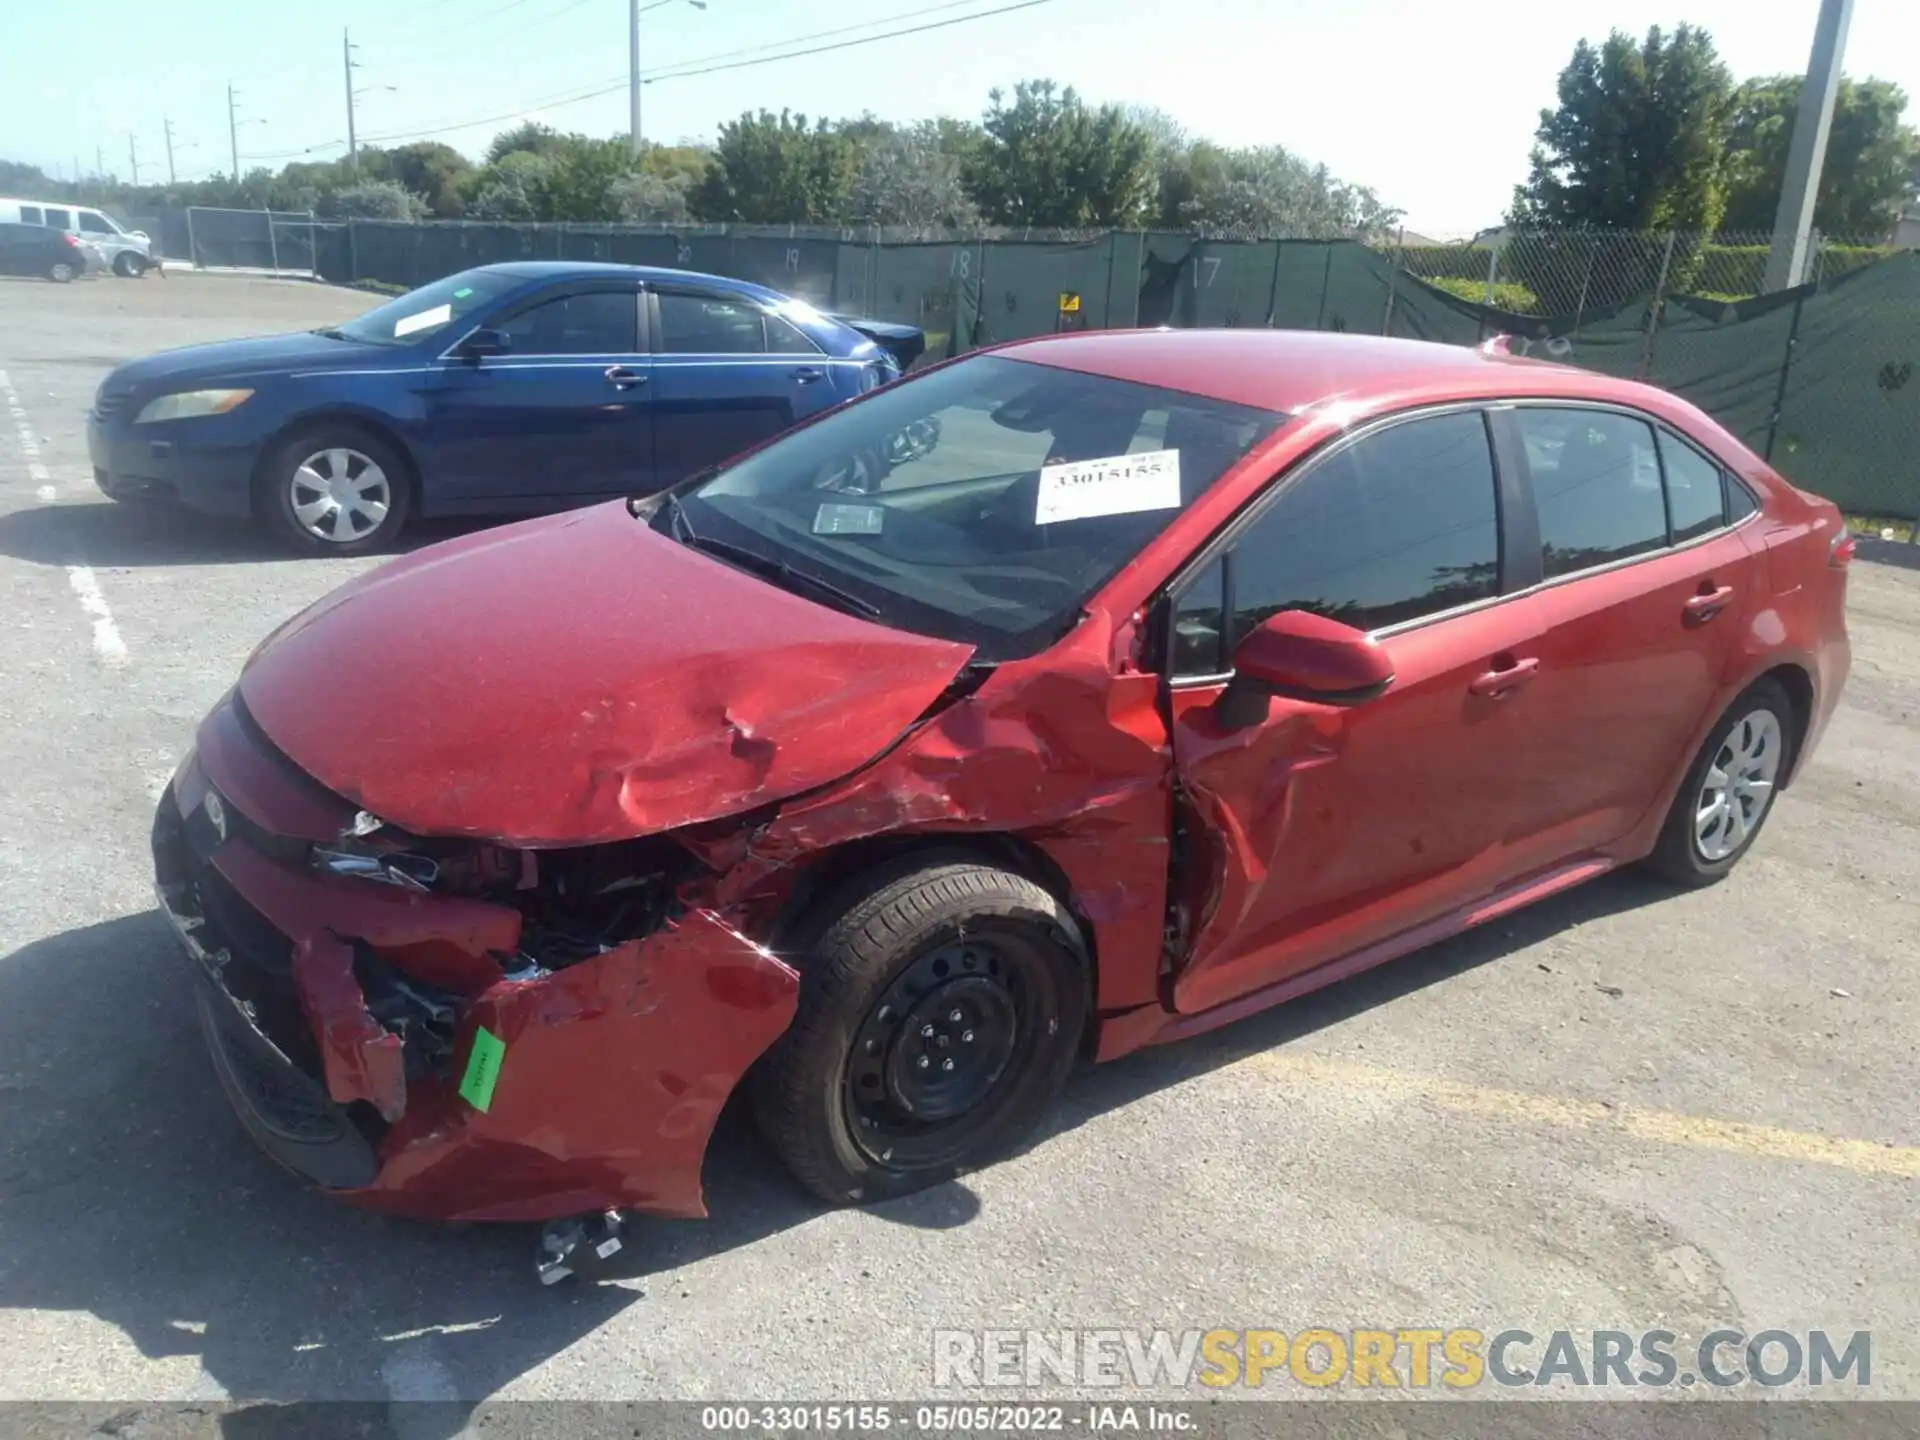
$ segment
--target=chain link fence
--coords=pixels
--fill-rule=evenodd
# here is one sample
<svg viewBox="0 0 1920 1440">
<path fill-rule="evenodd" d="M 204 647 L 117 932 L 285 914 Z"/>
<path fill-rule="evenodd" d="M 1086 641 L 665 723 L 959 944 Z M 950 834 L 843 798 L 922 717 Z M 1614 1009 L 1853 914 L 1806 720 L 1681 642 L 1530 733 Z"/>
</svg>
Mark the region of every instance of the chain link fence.
<svg viewBox="0 0 1920 1440">
<path fill-rule="evenodd" d="M 191 206 L 182 212 L 185 245 L 169 245 L 169 253 L 186 257 L 195 267 L 248 270 L 307 277 L 320 277 L 320 226 L 312 212 L 283 212 Z M 163 225 L 170 232 L 176 227 Z"/>
<path fill-rule="evenodd" d="M 1920 519 L 1920 253 L 1869 241 L 1817 236 L 1803 286 L 1763 295 L 1769 236 L 1615 231 L 1500 232 L 1452 245 L 1342 239 L 1245 239 L 1156 232 L 998 232 L 970 235 L 786 226 L 656 226 L 316 220 L 312 215 L 193 209 L 190 248 L 195 264 L 237 266 L 410 288 L 472 266 L 527 259 L 617 262 L 669 267 L 752 280 L 838 313 L 919 325 L 928 335 L 925 363 L 982 345 L 1062 330 L 1138 326 L 1290 328 L 1397 336 L 1469 346 L 1505 335 L 1512 351 L 1651 382 L 1690 398 L 1797 483 L 1866 518 Z"/>
</svg>

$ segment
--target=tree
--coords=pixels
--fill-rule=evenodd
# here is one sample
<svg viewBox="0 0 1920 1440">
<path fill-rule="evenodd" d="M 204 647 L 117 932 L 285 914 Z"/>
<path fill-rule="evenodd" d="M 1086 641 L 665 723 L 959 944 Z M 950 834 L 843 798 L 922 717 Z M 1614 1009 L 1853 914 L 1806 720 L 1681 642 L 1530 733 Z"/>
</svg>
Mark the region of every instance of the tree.
<svg viewBox="0 0 1920 1440">
<path fill-rule="evenodd" d="M 921 230 L 966 230 L 979 228 L 981 218 L 962 177 L 963 148 L 947 146 L 957 136 L 943 132 L 938 122 L 925 121 L 903 129 L 893 129 L 865 144 L 846 204 L 845 219 L 860 224 L 905 227 Z"/>
<path fill-rule="evenodd" d="M 976 203 L 990 221 L 1011 226 L 1062 228 L 1122 227 L 1135 223 L 1147 209 L 1152 181 L 1150 137 L 1115 105 L 1090 110 L 1071 86 L 1060 90 L 1052 80 L 1019 81 L 1010 104 L 998 88 L 990 92 L 990 107 L 983 121 L 984 143 L 967 165 L 967 178 Z"/>
<path fill-rule="evenodd" d="M 764 109 L 722 124 L 710 169 L 693 197 L 695 211 L 703 220 L 799 224 L 832 223 L 842 215 L 859 159 L 854 143 L 823 119 L 809 124 L 807 117 L 784 110 L 778 115 Z"/>
<path fill-rule="evenodd" d="M 435 218 L 458 218 L 464 211 L 459 185 L 475 169 L 463 154 L 442 143 L 427 141 L 408 144 L 385 153 L 387 177 L 424 200 Z"/>
<path fill-rule="evenodd" d="M 506 153 L 471 177 L 465 211 L 471 218 L 496 221 L 530 221 L 542 218 L 548 206 L 547 192 L 553 163 L 545 156 L 527 150 Z"/>
<path fill-rule="evenodd" d="M 678 225 L 690 223 L 689 185 L 683 176 L 668 177 L 643 170 L 629 173 L 616 180 L 609 189 L 613 209 L 611 218 L 627 223 Z"/>
<path fill-rule="evenodd" d="M 525 152 L 536 154 L 545 154 L 563 147 L 566 139 L 553 126 L 529 120 L 498 134 L 490 144 L 485 158 L 488 164 L 496 164 L 510 154 Z"/>
<path fill-rule="evenodd" d="M 1378 237 L 1396 222 L 1400 213 L 1384 204 L 1372 190 L 1336 179 L 1324 165 L 1313 165 L 1279 145 L 1228 150 L 1205 140 L 1166 153 L 1161 160 L 1155 223 L 1166 228 L 1227 235 L 1305 238 Z"/>
<path fill-rule="evenodd" d="M 1814 224 L 1824 232 L 1873 239 L 1889 235 L 1913 187 L 1920 158 L 1920 135 L 1901 122 L 1908 98 L 1897 85 L 1876 79 L 1841 81 L 1815 208 Z M 1745 81 L 1733 96 L 1727 142 L 1727 203 L 1722 225 L 1729 230 L 1770 231 L 1775 220 L 1804 78 L 1788 74 Z"/>
<path fill-rule="evenodd" d="M 1731 94 L 1730 78 L 1707 33 L 1682 23 L 1670 37 L 1654 26 L 1641 43 L 1616 30 L 1599 49 L 1582 39 L 1558 81 L 1559 107 L 1542 112 L 1526 184 L 1516 188 L 1511 220 L 1520 227 L 1593 227 L 1711 231 L 1718 227 L 1723 207 L 1724 127 Z"/>
<path fill-rule="evenodd" d="M 414 221 L 426 218 L 427 208 L 424 199 L 391 180 L 367 180 L 323 194 L 316 209 L 322 216 Z"/>
</svg>

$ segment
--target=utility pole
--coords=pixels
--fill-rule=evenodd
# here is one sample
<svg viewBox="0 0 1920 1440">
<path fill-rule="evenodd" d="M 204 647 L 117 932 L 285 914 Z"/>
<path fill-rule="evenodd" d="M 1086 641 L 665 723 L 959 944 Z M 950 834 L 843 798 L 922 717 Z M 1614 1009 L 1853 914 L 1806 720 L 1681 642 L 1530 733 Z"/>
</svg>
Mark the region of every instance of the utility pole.
<svg viewBox="0 0 1920 1440">
<path fill-rule="evenodd" d="M 1773 292 L 1801 284 L 1806 273 L 1811 229 L 1840 80 L 1852 0 L 1821 0 L 1811 55 L 1790 144 L 1789 154 L 1763 282 L 1763 292 Z"/>
<path fill-rule="evenodd" d="M 104 180 L 106 174 L 104 164 L 104 147 L 97 144 L 96 149 L 96 176 Z"/>
<path fill-rule="evenodd" d="M 352 47 L 347 29 L 343 26 L 343 61 L 346 95 L 346 106 L 350 170 L 357 172 L 357 148 L 355 128 L 354 99 Z"/>
<path fill-rule="evenodd" d="M 174 163 L 174 156 L 170 121 L 170 117 L 163 117 L 163 131 L 165 142 L 168 172 L 168 182 L 170 186 L 177 185 Z"/>
<path fill-rule="evenodd" d="M 629 0 L 630 116 L 630 152 L 637 160 L 642 150 L 641 88 L 639 26 L 641 7 L 640 0 Z"/>
<path fill-rule="evenodd" d="M 231 178 L 237 185 L 240 175 L 237 148 L 237 126 L 233 85 L 229 83 L 227 91 L 229 118 L 231 162 L 232 166 Z"/>
<path fill-rule="evenodd" d="M 138 163 L 135 136 L 130 132 L 128 137 L 129 143 L 129 150 L 132 184 L 137 187 L 139 183 Z"/>
</svg>

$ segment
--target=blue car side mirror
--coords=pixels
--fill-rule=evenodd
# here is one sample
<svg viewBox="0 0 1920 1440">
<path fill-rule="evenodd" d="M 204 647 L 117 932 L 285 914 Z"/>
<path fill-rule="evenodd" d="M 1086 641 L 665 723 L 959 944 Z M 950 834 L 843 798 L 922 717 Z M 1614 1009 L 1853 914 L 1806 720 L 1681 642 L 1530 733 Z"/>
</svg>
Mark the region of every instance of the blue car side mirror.
<svg viewBox="0 0 1920 1440">
<path fill-rule="evenodd" d="M 511 350 L 511 336 L 506 332 L 498 329 L 482 328 L 472 332 L 459 346 L 459 354 L 475 358 L 505 354 Z"/>
</svg>

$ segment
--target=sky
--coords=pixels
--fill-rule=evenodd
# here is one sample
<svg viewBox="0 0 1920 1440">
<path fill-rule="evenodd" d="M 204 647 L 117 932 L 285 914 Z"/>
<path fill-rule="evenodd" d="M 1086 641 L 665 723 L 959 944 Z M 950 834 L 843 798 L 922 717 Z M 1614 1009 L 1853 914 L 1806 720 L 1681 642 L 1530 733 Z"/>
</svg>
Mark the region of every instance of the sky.
<svg viewBox="0 0 1920 1440">
<path fill-rule="evenodd" d="M 1008 11 L 1017 0 L 706 0 L 665 0 L 642 17 L 643 135 L 659 143 L 711 139 L 722 120 L 763 107 L 837 116 L 864 112 L 900 122 L 937 114 L 979 117 L 991 88 L 1042 76 L 1076 87 L 1088 100 L 1156 105 L 1196 135 L 1234 145 L 1281 144 L 1403 209 L 1409 230 L 1451 239 L 1497 224 L 1524 169 L 1540 109 L 1553 103 L 1556 76 L 1580 38 L 1688 21 L 1708 29 L 1736 77 L 1805 70 L 1819 0 L 1472 0 L 1039 0 Z M 79 170 L 131 177 L 130 143 L 143 182 L 166 176 L 165 123 L 170 119 L 179 180 L 230 168 L 227 87 L 235 86 L 241 168 L 344 154 L 347 116 L 341 32 L 352 35 L 358 137 L 387 144 L 434 137 L 476 156 L 494 132 L 527 117 L 595 135 L 627 132 L 627 0 L 164 0 L 67 0 L 60 4 L 0 2 L 0 157 L 28 161 L 64 179 Z M 1889 79 L 1920 96 L 1920 5 L 1911 0 L 1855 0 L 1847 50 L 1849 74 Z M 779 52 L 777 43 L 815 35 L 820 47 L 939 21 L 959 21 L 923 33 L 702 75 L 676 73 Z"/>
</svg>

